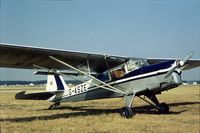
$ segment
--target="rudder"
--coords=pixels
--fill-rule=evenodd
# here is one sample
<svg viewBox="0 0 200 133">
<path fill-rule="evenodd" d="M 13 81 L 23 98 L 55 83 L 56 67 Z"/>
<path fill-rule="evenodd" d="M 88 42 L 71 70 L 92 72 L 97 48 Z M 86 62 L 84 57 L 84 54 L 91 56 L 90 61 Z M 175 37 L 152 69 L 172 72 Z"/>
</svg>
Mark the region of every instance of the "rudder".
<svg viewBox="0 0 200 133">
<path fill-rule="evenodd" d="M 68 88 L 62 76 L 60 75 L 48 75 L 47 77 L 47 81 L 46 90 L 47 92 L 56 91 L 63 91 L 68 89 Z"/>
</svg>

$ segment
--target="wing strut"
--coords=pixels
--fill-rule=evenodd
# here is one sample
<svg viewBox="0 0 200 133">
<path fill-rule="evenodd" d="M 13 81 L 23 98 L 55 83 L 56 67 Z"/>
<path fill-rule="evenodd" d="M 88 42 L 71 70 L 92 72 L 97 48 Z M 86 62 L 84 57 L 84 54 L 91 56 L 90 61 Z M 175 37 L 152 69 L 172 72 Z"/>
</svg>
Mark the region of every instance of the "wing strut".
<svg viewBox="0 0 200 133">
<path fill-rule="evenodd" d="M 64 65 L 80 73 L 96 81 L 106 86 L 108 86 L 107 87 L 106 87 L 95 84 L 95 86 L 104 88 L 105 89 L 119 93 L 126 94 L 126 93 L 108 84 L 96 78 L 91 75 L 89 75 L 86 73 L 68 64 L 52 56 L 50 56 L 48 57 L 55 61 Z M 109 87 L 110 88 L 106 88 L 108 87 Z"/>
<path fill-rule="evenodd" d="M 89 75 L 91 75 L 90 70 L 90 64 L 88 59 L 87 58 L 87 63 L 88 71 Z"/>
</svg>

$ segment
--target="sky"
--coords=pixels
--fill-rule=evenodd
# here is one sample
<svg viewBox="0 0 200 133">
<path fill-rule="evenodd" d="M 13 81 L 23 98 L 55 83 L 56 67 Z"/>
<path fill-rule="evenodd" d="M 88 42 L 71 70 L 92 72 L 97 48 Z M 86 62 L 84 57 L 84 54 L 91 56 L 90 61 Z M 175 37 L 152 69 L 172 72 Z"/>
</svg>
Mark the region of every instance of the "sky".
<svg viewBox="0 0 200 133">
<path fill-rule="evenodd" d="M 191 51 L 195 53 L 193 58 L 200 59 L 200 0 L 0 0 L 0 42 L 3 43 L 51 48 L 98 53 L 113 55 L 136 57 L 142 57 L 146 58 L 150 57 L 155 58 L 181 58 Z M 30 80 L 45 79 L 45 77 L 32 76 L 33 70 L 14 69 L 0 68 L 0 80 Z M 200 80 L 200 67 L 193 70 L 187 71 L 183 74 L 183 79 L 190 80 Z"/>
</svg>

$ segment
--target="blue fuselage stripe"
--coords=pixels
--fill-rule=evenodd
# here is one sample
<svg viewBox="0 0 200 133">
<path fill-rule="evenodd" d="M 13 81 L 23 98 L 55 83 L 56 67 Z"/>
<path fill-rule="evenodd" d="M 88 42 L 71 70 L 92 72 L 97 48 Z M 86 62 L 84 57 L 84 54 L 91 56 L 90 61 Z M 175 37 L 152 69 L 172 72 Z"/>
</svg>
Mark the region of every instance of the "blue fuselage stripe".
<svg viewBox="0 0 200 133">
<path fill-rule="evenodd" d="M 166 73 L 168 72 L 163 72 L 161 73 L 155 74 L 141 77 L 135 78 L 136 79 L 131 79 L 124 81 L 112 84 L 113 85 L 115 85 L 123 83 L 137 80 L 151 77 L 156 76 L 158 76 Z"/>
<path fill-rule="evenodd" d="M 165 72 L 158 73 L 156 74 L 148 75 L 136 78 L 130 79 L 128 81 L 128 78 L 138 76 L 144 74 L 146 74 L 152 72 L 158 71 L 164 69 L 170 68 L 175 61 L 176 60 L 172 60 L 164 62 L 157 64 L 155 64 L 143 67 L 131 72 L 120 78 L 110 82 L 106 82 L 107 84 L 116 85 L 118 84 L 127 82 L 141 79 L 146 78 L 147 78 L 160 75 L 167 73 L 167 71 Z M 120 82 L 111 84 L 113 83 L 111 82 L 114 82 L 122 80 L 123 79 L 127 79 L 127 80 Z"/>
</svg>

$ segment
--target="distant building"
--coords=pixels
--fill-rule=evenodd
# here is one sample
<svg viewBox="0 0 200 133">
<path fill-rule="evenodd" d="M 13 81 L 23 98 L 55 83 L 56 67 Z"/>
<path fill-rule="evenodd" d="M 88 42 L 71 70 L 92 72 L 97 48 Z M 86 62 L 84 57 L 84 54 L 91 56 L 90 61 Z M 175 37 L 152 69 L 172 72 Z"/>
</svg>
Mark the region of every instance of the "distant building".
<svg viewBox="0 0 200 133">
<path fill-rule="evenodd" d="M 183 82 L 183 85 L 189 85 L 189 83 L 187 82 Z"/>
<path fill-rule="evenodd" d="M 30 83 L 29 86 L 34 86 L 34 84 L 32 83 Z"/>
<path fill-rule="evenodd" d="M 198 83 L 197 82 L 193 82 L 193 85 L 197 85 Z"/>
</svg>

